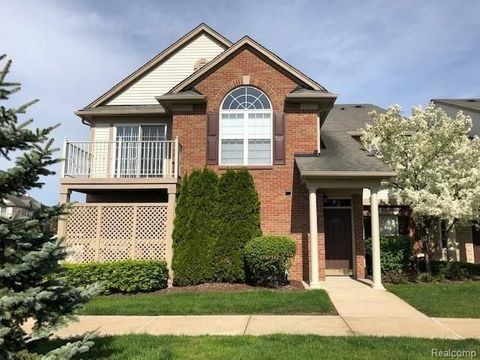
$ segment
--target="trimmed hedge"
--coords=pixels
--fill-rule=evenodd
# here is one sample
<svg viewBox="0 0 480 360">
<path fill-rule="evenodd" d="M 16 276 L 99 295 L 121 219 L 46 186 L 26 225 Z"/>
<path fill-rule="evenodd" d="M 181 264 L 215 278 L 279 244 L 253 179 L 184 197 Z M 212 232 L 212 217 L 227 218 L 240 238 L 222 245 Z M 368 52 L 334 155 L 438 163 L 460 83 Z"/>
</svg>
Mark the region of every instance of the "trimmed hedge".
<svg viewBox="0 0 480 360">
<path fill-rule="evenodd" d="M 105 293 L 125 293 L 148 292 L 157 290 L 167 288 L 168 284 L 168 270 L 166 262 L 162 260 L 124 260 L 126 261 L 104 262 L 94 262 L 82 264 L 63 264 L 64 274 L 68 282 L 74 286 L 85 286 L 99 282 L 102 283 Z"/>
<path fill-rule="evenodd" d="M 432 275 L 450 280 L 459 280 L 472 279 L 480 277 L 480 264 L 457 262 L 435 261 L 431 261 Z"/>
<path fill-rule="evenodd" d="M 407 236 L 380 236 L 380 245 L 381 249 L 380 253 L 382 274 L 386 274 L 392 272 L 400 272 L 408 269 L 410 265 L 410 260 L 412 253 L 412 244 L 410 238 Z M 371 238 L 365 240 L 365 250 L 367 266 L 367 272 L 371 275 Z"/>
<path fill-rule="evenodd" d="M 227 170 L 220 179 L 218 185 L 218 235 L 214 250 L 214 260 L 215 280 L 221 282 L 245 282 L 244 257 L 244 250 L 247 243 L 254 238 L 261 235 L 260 224 L 260 205 L 253 178 L 245 168 L 239 171 Z"/>
<path fill-rule="evenodd" d="M 288 282 L 287 276 L 287 272 L 292 264 L 296 251 L 296 246 L 294 241 L 288 237 L 280 236 L 262 236 L 252 240 L 245 246 L 245 261 L 247 272 L 248 280 L 254 284 L 272 287 L 277 287 Z"/>
<path fill-rule="evenodd" d="M 183 179 L 174 222 L 173 241 L 173 253 L 172 268 L 174 275 L 173 283 L 177 286 L 186 286 L 214 281 L 213 255 L 217 234 L 217 190 L 218 178 L 215 172 L 206 168 L 201 170 L 195 170 L 188 176 Z"/>
</svg>

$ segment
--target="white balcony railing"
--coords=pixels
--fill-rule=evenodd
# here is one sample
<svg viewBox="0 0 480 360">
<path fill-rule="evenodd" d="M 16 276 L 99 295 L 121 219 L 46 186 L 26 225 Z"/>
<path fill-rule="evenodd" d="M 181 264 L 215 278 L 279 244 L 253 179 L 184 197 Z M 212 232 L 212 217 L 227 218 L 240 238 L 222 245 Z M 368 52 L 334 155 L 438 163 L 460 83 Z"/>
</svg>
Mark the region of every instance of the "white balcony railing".
<svg viewBox="0 0 480 360">
<path fill-rule="evenodd" d="M 64 160 L 62 177 L 107 178 L 135 178 L 139 177 L 176 178 L 180 175 L 180 160 L 181 146 L 177 139 L 169 141 L 65 141 L 64 148 Z"/>
</svg>

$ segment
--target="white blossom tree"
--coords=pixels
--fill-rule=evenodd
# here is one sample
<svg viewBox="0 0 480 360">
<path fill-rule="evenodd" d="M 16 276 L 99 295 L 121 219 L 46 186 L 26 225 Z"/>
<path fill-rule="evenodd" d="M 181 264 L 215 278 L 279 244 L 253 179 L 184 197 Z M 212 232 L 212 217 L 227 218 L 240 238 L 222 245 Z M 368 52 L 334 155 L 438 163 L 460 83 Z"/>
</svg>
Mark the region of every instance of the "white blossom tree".
<svg viewBox="0 0 480 360">
<path fill-rule="evenodd" d="M 440 219 L 446 223 L 446 234 L 457 224 L 467 224 L 478 219 L 480 215 L 480 139 L 476 137 L 470 138 L 471 119 L 459 111 L 454 119 L 445 112 L 431 103 L 424 109 L 414 108 L 410 117 L 404 117 L 398 104 L 391 107 L 384 113 L 370 112 L 374 122 L 363 130 L 362 141 L 365 148 L 396 171 L 397 177 L 386 181 L 383 186 L 389 189 L 400 202 L 411 207 L 412 213 L 421 235 L 420 239 L 426 256 L 427 270 L 430 270 L 430 259 L 433 249 L 433 230 Z"/>
</svg>

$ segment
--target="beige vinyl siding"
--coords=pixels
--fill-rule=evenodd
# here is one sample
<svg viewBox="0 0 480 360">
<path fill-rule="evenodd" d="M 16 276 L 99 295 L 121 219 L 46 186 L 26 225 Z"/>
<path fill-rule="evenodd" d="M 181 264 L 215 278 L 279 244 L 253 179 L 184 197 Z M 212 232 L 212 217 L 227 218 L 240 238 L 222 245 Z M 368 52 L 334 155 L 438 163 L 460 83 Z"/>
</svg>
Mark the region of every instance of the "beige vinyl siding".
<svg viewBox="0 0 480 360">
<path fill-rule="evenodd" d="M 110 141 L 110 124 L 106 123 L 97 123 L 93 129 L 94 139 L 93 147 L 92 152 L 93 152 L 92 171 L 92 178 L 106 178 L 108 175 L 108 167 L 110 163 L 108 160 L 111 155 L 109 152 L 109 146 L 108 141 Z"/>
<path fill-rule="evenodd" d="M 204 34 L 202 34 L 179 50 L 154 69 L 138 80 L 109 102 L 108 105 L 136 105 L 159 104 L 154 97 L 164 94 L 187 77 L 193 73 L 195 64 L 199 59 L 204 58 L 210 61 L 225 50 L 224 48 L 212 39 Z"/>
</svg>

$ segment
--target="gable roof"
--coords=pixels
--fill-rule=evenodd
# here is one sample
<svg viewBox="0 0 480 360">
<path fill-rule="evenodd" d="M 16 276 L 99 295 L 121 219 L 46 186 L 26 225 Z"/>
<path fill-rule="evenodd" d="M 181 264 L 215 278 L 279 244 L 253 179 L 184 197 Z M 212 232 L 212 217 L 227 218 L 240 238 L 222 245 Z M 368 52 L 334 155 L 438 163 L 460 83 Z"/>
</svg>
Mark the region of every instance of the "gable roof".
<svg viewBox="0 0 480 360">
<path fill-rule="evenodd" d="M 480 113 L 480 98 L 472 98 L 470 99 L 432 99 L 433 102 L 437 104 L 443 104 L 455 107 L 459 109 Z"/>
<path fill-rule="evenodd" d="M 213 69 L 227 60 L 232 55 L 244 48 L 249 46 L 260 53 L 274 63 L 286 71 L 298 80 L 308 88 L 322 92 L 329 93 L 328 90 L 283 60 L 275 54 L 261 45 L 251 38 L 247 36 L 245 36 L 222 53 L 174 87 L 169 93 L 177 93 L 183 90 L 188 90 L 194 83 L 208 74 Z"/>
<path fill-rule="evenodd" d="M 351 135 L 351 131 L 356 131 L 372 121 L 369 112 L 375 109 L 378 113 L 386 110 L 371 104 L 339 104 L 334 106 L 328 115 L 321 130 L 321 138 L 325 145 L 318 156 L 296 156 L 295 160 L 302 176 L 318 175 L 325 176 L 332 176 L 343 177 L 341 176 L 388 177 L 395 176 L 394 171 L 390 167 L 386 165 L 378 158 L 372 155 L 362 147 L 361 143 L 355 140 Z"/>
<path fill-rule="evenodd" d="M 189 32 L 157 55 L 124 79 L 115 85 L 109 90 L 89 104 L 84 108 L 94 108 L 104 103 L 104 102 L 118 94 L 129 85 L 142 76 L 150 71 L 168 57 L 186 44 L 200 35 L 205 34 L 220 43 L 225 49 L 231 46 L 232 42 L 214 30 L 204 23 L 202 23 Z"/>
</svg>

